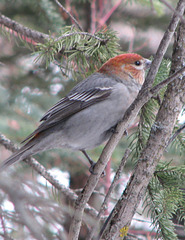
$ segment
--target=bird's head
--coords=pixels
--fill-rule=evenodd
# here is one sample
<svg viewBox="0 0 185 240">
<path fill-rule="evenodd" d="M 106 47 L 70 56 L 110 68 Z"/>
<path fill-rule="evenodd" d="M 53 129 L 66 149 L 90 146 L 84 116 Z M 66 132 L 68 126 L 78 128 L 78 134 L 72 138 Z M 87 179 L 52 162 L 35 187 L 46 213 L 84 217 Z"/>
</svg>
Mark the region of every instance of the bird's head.
<svg viewBox="0 0 185 240">
<path fill-rule="evenodd" d="M 151 61 L 142 57 L 140 55 L 132 53 L 128 53 L 126 54 L 122 54 L 117 56 L 110 59 L 105 63 L 103 65 L 98 71 L 99 72 L 105 74 L 122 79 L 125 81 L 132 81 L 132 80 L 141 85 L 143 84 L 145 77 L 145 70 L 149 68 L 151 63 Z"/>
</svg>

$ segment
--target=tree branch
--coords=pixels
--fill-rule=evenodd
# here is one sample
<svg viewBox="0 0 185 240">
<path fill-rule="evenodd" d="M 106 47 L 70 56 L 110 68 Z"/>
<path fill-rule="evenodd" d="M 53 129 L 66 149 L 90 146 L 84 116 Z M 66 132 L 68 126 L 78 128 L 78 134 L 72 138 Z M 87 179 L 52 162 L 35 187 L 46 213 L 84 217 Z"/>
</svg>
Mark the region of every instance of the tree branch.
<svg viewBox="0 0 185 240">
<path fill-rule="evenodd" d="M 24 160 L 27 164 L 28 164 L 38 173 L 42 176 L 54 187 L 58 190 L 62 192 L 67 198 L 74 202 L 77 198 L 78 197 L 75 192 L 61 184 L 47 171 L 43 165 L 42 165 L 32 157 Z M 13 152 L 17 151 L 18 149 L 13 143 L 13 142 L 8 139 L 2 134 L 0 134 L 0 144 L 4 146 L 7 149 Z M 86 213 L 89 213 L 92 217 L 96 217 L 98 214 L 98 212 L 93 208 L 89 205 L 87 204 L 85 209 Z"/>
<path fill-rule="evenodd" d="M 120 199 L 117 203 L 111 214 L 111 216 L 107 224 L 106 229 L 103 235 L 105 239 L 117 239 L 122 229 L 128 229 L 134 214 L 142 197 L 143 197 L 147 186 L 154 173 L 156 166 L 162 155 L 169 141 L 170 136 L 172 132 L 177 119 L 185 101 L 185 77 L 183 74 L 182 78 L 177 77 L 173 83 L 169 84 L 164 97 L 163 102 L 157 114 L 155 122 L 151 128 L 151 132 L 146 145 L 141 154 L 134 172 L 130 178 L 129 182 Z M 185 56 L 185 51 L 184 47 L 185 41 L 185 28 L 182 22 L 179 28 L 178 35 L 178 39 L 174 46 L 174 50 L 172 60 L 171 73 L 178 70 L 179 68 L 184 66 Z M 178 13 L 183 13 L 185 6 L 185 1 L 179 1 L 182 5 L 181 4 L 182 10 Z"/>
<path fill-rule="evenodd" d="M 57 40 L 54 41 L 58 41 L 64 38 L 69 37 L 75 35 L 81 35 L 88 36 L 92 38 L 94 38 L 100 41 L 101 42 L 105 43 L 109 40 L 107 39 L 103 39 L 95 35 L 91 34 L 87 32 L 71 32 L 73 33 L 66 34 L 61 36 L 55 39 Z"/>
<path fill-rule="evenodd" d="M 157 94 L 162 88 L 176 79 L 181 76 L 183 77 L 184 74 L 185 76 L 185 67 L 182 67 L 182 68 L 170 76 L 166 79 L 161 82 L 155 86 L 150 90 L 150 93 L 153 95 Z"/>
<path fill-rule="evenodd" d="M 177 3 L 176 11 L 175 11 L 168 27 L 164 34 L 164 35 L 161 41 L 155 56 L 146 78 L 144 85 L 145 88 L 151 88 L 160 65 L 164 55 L 168 47 L 176 28 L 180 19 L 183 15 L 184 4 L 184 0 L 179 0 L 178 5 Z"/>
<path fill-rule="evenodd" d="M 173 134 L 169 140 L 169 141 L 167 145 L 168 147 L 175 139 L 185 128 L 185 124 L 183 125 Z"/>
<path fill-rule="evenodd" d="M 67 14 L 68 14 L 68 16 L 72 19 L 72 23 L 73 21 L 82 32 L 83 30 L 83 28 L 82 27 L 74 17 L 68 12 L 58 0 L 55 0 L 56 4 Z"/>
<path fill-rule="evenodd" d="M 29 38 L 36 42 L 43 43 L 50 38 L 52 38 L 48 35 L 34 30 L 29 29 L 31 28 L 26 27 L 19 23 L 1 14 L 0 15 L 0 25 L 6 26 L 7 28 L 11 29 L 17 33 L 24 36 Z"/>
<path fill-rule="evenodd" d="M 90 229 L 90 235 L 89 233 L 88 239 L 91 240 L 95 234 L 97 232 L 101 218 L 105 210 L 108 203 L 108 201 L 117 184 L 118 180 L 119 180 L 124 167 L 127 159 L 128 159 L 130 153 L 130 149 L 126 149 L 125 153 L 118 168 L 116 172 L 113 180 L 111 186 L 110 186 L 108 191 L 101 206 L 98 214 L 95 221 L 95 225 L 91 231 Z"/>
<path fill-rule="evenodd" d="M 113 7 L 101 18 L 99 20 L 98 28 L 101 28 L 108 20 L 111 16 L 116 10 L 119 6 L 121 4 L 122 0 L 118 0 L 117 3 L 115 3 Z"/>
<path fill-rule="evenodd" d="M 37 43 L 45 43 L 43 42 L 50 40 L 48 39 L 52 39 L 56 42 L 61 40 L 62 39 L 75 35 L 81 35 L 88 36 L 92 38 L 94 38 L 101 42 L 105 44 L 109 39 L 103 39 L 95 35 L 91 34 L 87 32 L 74 32 L 67 34 L 65 34 L 57 38 L 55 38 L 52 36 L 36 31 L 24 26 L 21 24 L 1 14 L 0 15 L 0 25 L 7 27 L 9 29 L 10 29 L 19 35 L 24 39 L 23 36 L 28 38 Z M 34 44 L 33 41 L 32 44 Z"/>
<path fill-rule="evenodd" d="M 177 11 L 173 8 L 174 7 L 170 5 L 169 2 L 168 2 L 165 0 L 160 0 L 163 4 L 167 6 L 169 10 L 170 9 L 173 13 L 174 12 Z M 184 21 L 184 20 L 183 16 L 179 15 L 180 18 L 183 23 Z M 178 13 L 177 12 L 177 14 L 178 14 Z"/>
<path fill-rule="evenodd" d="M 73 219 L 70 230 L 70 239 L 78 239 L 80 229 L 83 216 L 84 206 L 88 201 L 98 182 L 101 175 L 105 168 L 105 167 L 109 160 L 116 146 L 120 140 L 124 132 L 128 127 L 130 122 L 132 122 L 136 117 L 138 113 L 141 108 L 152 96 L 148 89 L 152 86 L 153 82 L 158 70 L 160 64 L 170 42 L 179 21 L 179 15 L 183 15 L 184 7 L 184 0 L 180 0 L 176 9 L 179 14 L 175 13 L 166 32 L 165 33 L 163 38 L 157 51 L 157 53 L 152 64 L 144 84 L 135 101 L 131 105 L 125 114 L 122 122 L 117 126 L 116 131 L 109 140 L 104 148 L 100 157 L 94 168 L 94 175 L 91 174 L 83 190 L 79 196 L 75 204 L 76 210 Z"/>
</svg>

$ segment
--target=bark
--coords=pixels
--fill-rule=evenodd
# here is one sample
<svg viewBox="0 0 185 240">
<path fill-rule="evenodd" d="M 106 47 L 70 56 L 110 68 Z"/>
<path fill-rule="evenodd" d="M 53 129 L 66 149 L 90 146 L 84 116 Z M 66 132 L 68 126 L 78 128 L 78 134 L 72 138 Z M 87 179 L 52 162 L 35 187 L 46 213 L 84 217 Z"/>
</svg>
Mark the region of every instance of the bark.
<svg viewBox="0 0 185 240">
<path fill-rule="evenodd" d="M 167 48 L 177 26 L 179 21 L 180 15 L 183 15 L 185 2 L 184 0 L 180 0 L 177 6 L 176 11 L 174 14 L 167 30 L 165 33 L 157 52 L 145 82 L 139 94 L 135 101 L 131 105 L 126 112 L 122 122 L 118 125 L 116 129 L 116 133 L 112 135 L 112 136 L 106 145 L 98 161 L 95 166 L 94 171 L 95 175 L 91 174 L 83 190 L 79 196 L 75 204 L 75 211 L 70 229 L 70 239 L 74 240 L 78 239 L 79 234 L 83 217 L 83 213 L 85 204 L 89 201 L 89 199 L 93 192 L 100 178 L 103 171 L 104 171 L 105 167 L 109 160 L 116 146 L 120 140 L 123 134 L 128 127 L 129 123 L 133 121 L 137 115 L 142 106 L 152 97 L 152 93 L 149 88 L 152 86 L 153 81 L 157 73 L 157 71 L 163 58 L 165 52 Z M 134 208 L 130 216 L 131 219 L 137 207 L 134 202 L 131 201 L 130 203 L 133 203 Z M 145 187 L 146 189 L 147 184 L 146 182 Z M 130 193 L 132 196 L 132 189 Z M 147 179 L 148 182 L 151 179 Z"/>
<path fill-rule="evenodd" d="M 153 124 L 149 138 L 145 148 L 142 152 L 137 164 L 136 168 L 133 173 L 127 186 L 112 212 L 110 217 L 104 227 L 104 235 L 103 239 L 119 239 L 119 236 L 126 235 L 126 231 L 128 230 L 129 226 L 142 197 L 144 196 L 147 186 L 152 177 L 155 170 L 156 166 L 162 155 L 168 143 L 178 117 L 181 110 L 184 104 L 185 100 L 185 76 L 183 75 L 182 77 L 178 77 L 176 80 L 169 84 L 167 89 L 161 106 L 156 117 L 155 123 Z M 176 40 L 175 40 L 172 59 L 171 74 L 175 72 L 185 65 L 185 27 L 182 22 L 179 27 Z"/>
</svg>

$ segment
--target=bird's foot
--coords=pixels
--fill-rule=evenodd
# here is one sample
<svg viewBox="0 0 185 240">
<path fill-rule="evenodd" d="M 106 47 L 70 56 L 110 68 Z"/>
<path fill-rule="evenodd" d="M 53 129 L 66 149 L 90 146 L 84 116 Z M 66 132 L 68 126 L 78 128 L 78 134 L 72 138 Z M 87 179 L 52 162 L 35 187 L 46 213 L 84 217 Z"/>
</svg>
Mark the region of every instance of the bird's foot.
<svg viewBox="0 0 185 240">
<path fill-rule="evenodd" d="M 89 169 L 89 172 L 94 175 L 96 175 L 98 174 L 94 172 L 94 168 L 96 164 L 95 162 L 91 160 L 93 162 L 90 163 L 91 165 Z M 106 174 L 104 170 L 101 175 L 102 178 L 106 176 Z"/>
<path fill-rule="evenodd" d="M 110 132 L 114 134 L 114 133 L 118 133 L 117 129 L 116 131 L 117 125 L 114 126 L 109 129 Z"/>
<path fill-rule="evenodd" d="M 88 160 L 91 166 L 90 165 L 89 171 L 91 174 L 96 175 L 95 171 L 94 173 L 94 168 L 96 164 L 89 156 L 86 152 L 85 150 L 81 150 L 81 151 L 85 156 Z M 104 177 L 106 175 L 104 170 L 101 175 L 101 177 Z"/>
<path fill-rule="evenodd" d="M 125 130 L 124 135 L 127 136 L 128 136 L 128 132 L 129 131 Z"/>
</svg>

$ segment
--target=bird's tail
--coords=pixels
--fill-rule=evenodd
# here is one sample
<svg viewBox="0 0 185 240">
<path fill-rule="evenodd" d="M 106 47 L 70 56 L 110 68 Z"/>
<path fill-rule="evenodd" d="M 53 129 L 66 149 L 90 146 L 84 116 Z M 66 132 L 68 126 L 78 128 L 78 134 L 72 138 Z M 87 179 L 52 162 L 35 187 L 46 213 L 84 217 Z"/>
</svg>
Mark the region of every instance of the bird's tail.
<svg viewBox="0 0 185 240">
<path fill-rule="evenodd" d="M 28 157 L 32 155 L 33 153 L 33 148 L 35 144 L 31 144 L 31 141 L 30 141 L 23 146 L 16 152 L 13 154 L 1 164 L 0 165 L 0 171 L 2 171 L 11 165 L 22 160 L 23 160 Z"/>
</svg>

